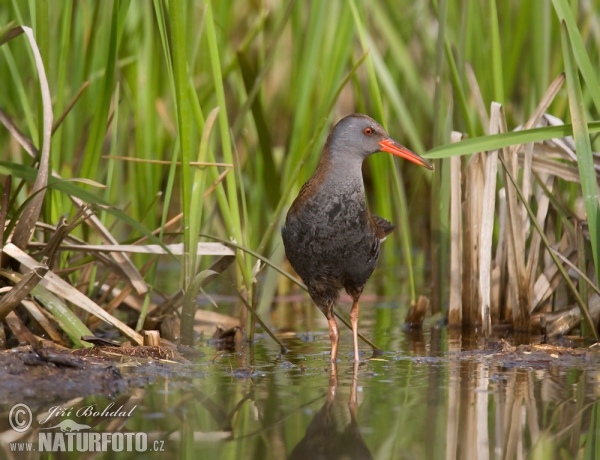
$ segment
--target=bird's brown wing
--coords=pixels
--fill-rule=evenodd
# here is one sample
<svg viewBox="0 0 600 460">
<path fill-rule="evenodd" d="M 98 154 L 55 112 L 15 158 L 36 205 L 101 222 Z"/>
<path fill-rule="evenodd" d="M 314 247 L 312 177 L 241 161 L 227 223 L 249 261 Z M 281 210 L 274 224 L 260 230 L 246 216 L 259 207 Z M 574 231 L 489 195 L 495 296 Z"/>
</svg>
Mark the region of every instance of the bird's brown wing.
<svg viewBox="0 0 600 460">
<path fill-rule="evenodd" d="M 383 241 L 396 227 L 389 222 L 385 219 L 376 215 L 371 215 L 372 220 L 375 225 L 378 238 Z"/>
</svg>

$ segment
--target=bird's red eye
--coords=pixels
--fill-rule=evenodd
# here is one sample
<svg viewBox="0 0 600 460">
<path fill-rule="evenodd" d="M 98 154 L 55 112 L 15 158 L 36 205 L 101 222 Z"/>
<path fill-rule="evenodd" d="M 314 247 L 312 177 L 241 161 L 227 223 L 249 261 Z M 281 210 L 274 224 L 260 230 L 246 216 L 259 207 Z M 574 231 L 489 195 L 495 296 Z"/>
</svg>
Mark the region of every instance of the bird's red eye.
<svg viewBox="0 0 600 460">
<path fill-rule="evenodd" d="M 373 135 L 373 129 L 369 127 L 365 128 L 363 132 L 364 132 L 365 135 L 370 136 L 372 133 Z"/>
</svg>

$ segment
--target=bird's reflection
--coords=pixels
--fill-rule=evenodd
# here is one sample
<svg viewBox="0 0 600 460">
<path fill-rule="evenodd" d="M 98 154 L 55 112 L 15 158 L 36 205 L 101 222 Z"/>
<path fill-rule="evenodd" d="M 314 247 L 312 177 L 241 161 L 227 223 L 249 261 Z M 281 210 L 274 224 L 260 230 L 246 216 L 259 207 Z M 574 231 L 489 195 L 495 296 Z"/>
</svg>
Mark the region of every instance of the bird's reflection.
<svg viewBox="0 0 600 460">
<path fill-rule="evenodd" d="M 336 399 L 338 386 L 337 364 L 332 364 L 327 398 L 321 410 L 316 414 L 307 428 L 305 436 L 295 447 L 289 456 L 289 460 L 312 459 L 369 459 L 373 458 L 361 435 L 357 420 L 357 400 L 358 362 L 354 365 L 350 397 L 348 404 L 350 419 L 349 424 L 347 415 L 337 409 Z"/>
</svg>

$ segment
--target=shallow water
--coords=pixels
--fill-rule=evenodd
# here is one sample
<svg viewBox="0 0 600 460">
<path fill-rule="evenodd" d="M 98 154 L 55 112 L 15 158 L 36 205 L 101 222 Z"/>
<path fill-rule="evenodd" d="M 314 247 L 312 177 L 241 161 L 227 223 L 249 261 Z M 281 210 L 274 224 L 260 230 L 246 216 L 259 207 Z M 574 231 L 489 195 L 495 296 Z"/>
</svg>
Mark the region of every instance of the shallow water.
<svg viewBox="0 0 600 460">
<path fill-rule="evenodd" d="M 497 353 L 498 349 L 477 339 L 470 339 L 431 323 L 422 331 L 404 331 L 400 325 L 375 335 L 375 341 L 392 351 L 372 360 L 362 344 L 363 360 L 356 370 L 351 358 L 351 334 L 342 330 L 339 361 L 333 370 L 328 361 L 329 339 L 326 330 L 295 334 L 284 340 L 290 352 L 284 356 L 267 336 L 259 335 L 252 348 L 220 353 L 208 342 L 199 349 L 206 354 L 191 365 L 144 364 L 145 375 L 151 375 L 145 386 L 112 400 L 95 396 L 63 403 L 62 408 L 72 408 L 69 416 L 58 414 L 43 426 L 54 425 L 67 418 L 89 427 L 83 431 L 148 433 L 147 449 L 163 450 L 159 453 L 122 452 L 119 457 L 153 458 L 264 459 L 304 458 L 446 459 L 527 458 L 598 458 L 600 448 L 596 446 L 600 425 L 598 355 L 560 356 L 544 353 Z M 92 405 L 99 412 L 111 405 L 110 411 L 120 407 L 132 416 L 76 416 L 76 410 Z M 365 333 L 373 330 L 377 308 L 360 324 Z M 122 373 L 139 380 L 138 367 L 121 367 Z M 75 452 L 57 458 L 75 458 L 81 455 Z M 116 454 L 108 453 L 100 458 L 113 458 Z M 34 431 L 30 439 L 38 439 Z"/>
</svg>

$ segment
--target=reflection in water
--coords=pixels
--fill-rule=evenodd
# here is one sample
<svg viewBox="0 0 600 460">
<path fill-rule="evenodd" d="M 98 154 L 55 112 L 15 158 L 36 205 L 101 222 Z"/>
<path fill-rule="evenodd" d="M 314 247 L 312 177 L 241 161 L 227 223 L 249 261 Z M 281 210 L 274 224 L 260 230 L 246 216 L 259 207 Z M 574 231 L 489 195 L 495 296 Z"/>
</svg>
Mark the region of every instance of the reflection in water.
<svg viewBox="0 0 600 460">
<path fill-rule="evenodd" d="M 513 352 L 506 355 L 493 353 L 481 356 L 470 354 L 459 360 L 448 362 L 447 414 L 446 427 L 446 459 L 521 459 L 533 457 L 538 458 L 599 458 L 595 440 L 599 434 L 598 422 L 592 414 L 598 407 L 597 396 L 587 382 L 589 371 L 575 368 L 570 371 L 555 355 L 527 352 L 524 359 Z M 465 343 L 457 336 L 449 340 L 449 352 L 465 352 Z M 572 384 L 566 383 L 569 376 Z"/>
<path fill-rule="evenodd" d="M 207 344 L 202 350 L 208 357 L 186 367 L 145 363 L 160 376 L 144 390 L 136 389 L 114 401 L 93 397 L 63 403 L 77 408 L 94 404 L 102 409 L 112 402 L 115 406 L 136 407 L 131 418 L 88 417 L 74 420 L 98 432 L 115 431 L 147 433 L 149 442 L 164 441 L 165 451 L 158 458 L 260 459 L 264 460 L 350 458 L 399 459 L 453 459 L 600 458 L 600 391 L 598 366 L 600 355 L 591 348 L 585 355 L 568 357 L 539 352 L 493 351 L 480 341 L 445 328 L 394 333 L 396 351 L 361 363 L 360 368 L 352 363 L 351 340 L 341 342 L 339 364 L 330 368 L 328 333 L 298 337 L 285 344 L 292 352 L 284 356 L 266 339 L 256 341 L 253 347 L 215 353 L 215 347 Z M 33 430 L 18 438 L 8 424 L 7 414 L 12 405 L 2 404 L 0 412 L 0 444 L 6 454 L 10 440 L 34 441 L 39 430 Z M 58 402 L 49 402 L 44 406 L 32 406 L 37 419 Z"/>
<path fill-rule="evenodd" d="M 336 417 L 335 405 L 338 385 L 337 364 L 332 364 L 328 392 L 325 404 L 316 414 L 308 426 L 304 437 L 295 447 L 288 458 L 292 460 L 317 459 L 369 459 L 373 458 L 361 435 L 356 416 L 357 405 L 358 362 L 354 364 L 350 398 L 348 404 L 350 419 L 349 424 L 346 417 Z"/>
</svg>

